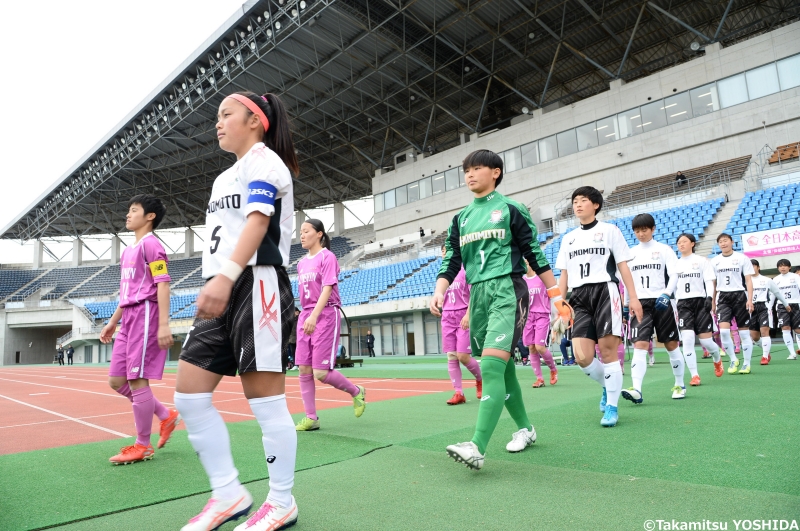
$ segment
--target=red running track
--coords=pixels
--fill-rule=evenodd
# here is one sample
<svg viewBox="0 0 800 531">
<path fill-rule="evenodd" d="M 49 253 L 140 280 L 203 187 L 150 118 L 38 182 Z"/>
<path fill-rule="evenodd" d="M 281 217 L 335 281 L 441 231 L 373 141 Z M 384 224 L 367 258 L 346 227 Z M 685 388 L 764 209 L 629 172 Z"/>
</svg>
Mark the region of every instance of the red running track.
<svg viewBox="0 0 800 531">
<path fill-rule="evenodd" d="M 107 368 L 72 366 L 17 367 L 0 369 L 0 455 L 136 436 L 130 401 L 110 389 L 107 382 Z M 449 380 L 417 380 L 352 378 L 352 382 L 365 386 L 368 403 L 452 390 Z M 254 419 L 237 378 L 224 377 L 214 394 L 214 403 L 227 423 Z M 316 400 L 318 410 L 352 405 L 352 399 L 344 393 L 317 381 Z M 172 406 L 176 375 L 165 372 L 163 380 L 150 382 L 155 395 L 167 408 Z M 286 382 L 287 401 L 291 413 L 301 413 L 303 409 L 297 376 L 288 375 Z M 153 433 L 157 434 L 159 430 L 158 421 L 154 416 Z"/>
</svg>

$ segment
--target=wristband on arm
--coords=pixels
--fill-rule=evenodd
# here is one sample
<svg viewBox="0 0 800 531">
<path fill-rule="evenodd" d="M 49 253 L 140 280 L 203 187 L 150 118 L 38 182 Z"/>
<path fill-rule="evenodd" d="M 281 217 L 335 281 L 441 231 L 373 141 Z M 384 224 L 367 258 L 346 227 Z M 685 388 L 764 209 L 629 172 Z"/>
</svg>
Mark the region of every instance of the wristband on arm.
<svg viewBox="0 0 800 531">
<path fill-rule="evenodd" d="M 244 270 L 240 265 L 233 261 L 229 259 L 222 264 L 218 273 L 228 278 L 235 283 Z"/>
</svg>

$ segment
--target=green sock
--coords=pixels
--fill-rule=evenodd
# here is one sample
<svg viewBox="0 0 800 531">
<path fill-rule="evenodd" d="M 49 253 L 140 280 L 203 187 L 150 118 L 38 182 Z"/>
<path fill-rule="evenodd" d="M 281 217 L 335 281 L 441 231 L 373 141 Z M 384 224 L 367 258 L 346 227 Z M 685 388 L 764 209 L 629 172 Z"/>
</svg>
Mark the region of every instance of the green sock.
<svg viewBox="0 0 800 531">
<path fill-rule="evenodd" d="M 478 415 L 475 432 L 471 441 L 477 445 L 480 452 L 485 455 L 486 448 L 502 412 L 506 394 L 504 374 L 506 367 L 506 362 L 499 358 L 492 356 L 482 356 L 481 371 L 483 382 L 483 395 L 479 407 Z"/>
<path fill-rule="evenodd" d="M 529 420 L 527 414 L 522 397 L 521 388 L 517 378 L 515 365 L 513 361 L 509 361 L 506 366 L 504 374 L 505 387 L 506 391 L 505 407 L 517 425 L 518 429 L 530 429 L 532 425 Z"/>
</svg>

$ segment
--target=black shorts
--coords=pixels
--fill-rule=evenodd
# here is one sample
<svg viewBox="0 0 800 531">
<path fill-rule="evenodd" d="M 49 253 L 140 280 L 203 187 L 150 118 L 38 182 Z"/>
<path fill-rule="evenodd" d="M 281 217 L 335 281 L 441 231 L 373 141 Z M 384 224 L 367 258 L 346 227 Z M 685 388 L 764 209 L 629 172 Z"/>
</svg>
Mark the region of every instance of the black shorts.
<svg viewBox="0 0 800 531">
<path fill-rule="evenodd" d="M 734 318 L 736 319 L 737 327 L 742 330 L 749 329 L 751 319 L 751 315 L 747 307 L 747 294 L 743 291 L 735 292 L 717 292 L 716 310 L 718 323 L 731 323 Z"/>
<path fill-rule="evenodd" d="M 800 304 L 794 303 L 790 304 L 792 312 L 787 312 L 782 304 L 778 303 L 777 306 L 777 316 L 778 320 L 777 327 L 781 328 L 786 326 L 790 326 L 792 330 L 800 329 Z"/>
<path fill-rule="evenodd" d="M 709 333 L 713 333 L 713 320 L 711 312 L 705 308 L 706 299 L 702 297 L 695 297 L 687 299 L 678 300 L 677 305 L 679 318 L 678 323 L 680 330 L 693 331 L 697 334 Z"/>
<path fill-rule="evenodd" d="M 195 319 L 183 345 L 179 359 L 214 373 L 229 376 L 254 371 L 275 372 L 285 372 L 287 365 L 287 346 L 294 322 L 294 300 L 288 275 L 284 267 L 264 266 L 248 266 L 234 285 L 228 307 L 221 316 L 213 319 Z"/>
<path fill-rule="evenodd" d="M 765 327 L 769 328 L 773 328 L 773 320 L 771 308 L 768 308 L 765 302 L 756 302 L 754 305 L 754 312 L 751 317 L 749 329 L 753 331 L 760 331 L 760 329 Z"/>
<path fill-rule="evenodd" d="M 571 329 L 570 339 L 579 338 L 591 339 L 596 342 L 600 338 L 609 335 L 622 336 L 622 310 L 619 289 L 616 283 L 612 282 L 588 284 L 573 289 L 569 302 L 575 312 L 574 323 Z"/>
<path fill-rule="evenodd" d="M 649 342 L 655 329 L 658 340 L 663 343 L 680 340 L 680 336 L 677 324 L 674 308 L 671 303 L 668 309 L 661 311 L 657 310 L 655 306 L 656 299 L 640 299 L 643 312 L 643 318 L 641 324 L 631 312 L 630 337 L 633 342 L 641 341 L 645 342 Z"/>
</svg>

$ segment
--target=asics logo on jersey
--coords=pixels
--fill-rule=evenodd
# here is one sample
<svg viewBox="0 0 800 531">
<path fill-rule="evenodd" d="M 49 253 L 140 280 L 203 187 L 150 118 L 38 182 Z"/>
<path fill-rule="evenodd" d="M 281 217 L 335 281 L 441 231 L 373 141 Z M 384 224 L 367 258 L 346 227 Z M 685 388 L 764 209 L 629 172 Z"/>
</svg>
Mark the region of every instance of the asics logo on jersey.
<svg viewBox="0 0 800 531">
<path fill-rule="evenodd" d="M 473 242 L 482 240 L 493 239 L 505 239 L 506 231 L 505 229 L 490 229 L 486 230 L 467 234 L 460 238 L 460 243 L 461 247 Z"/>
<path fill-rule="evenodd" d="M 468 218 L 466 218 L 461 222 L 460 226 L 463 227 L 465 226 L 468 221 Z"/>
<path fill-rule="evenodd" d="M 499 342 L 503 341 L 506 337 L 506 335 L 504 334 L 502 334 L 496 338 L 495 341 L 495 342 Z"/>
<path fill-rule="evenodd" d="M 510 396 L 511 396 L 510 394 L 506 394 L 505 397 L 505 401 L 509 400 Z"/>
<path fill-rule="evenodd" d="M 233 208 L 235 209 L 239 209 L 241 204 L 241 194 L 233 194 L 231 195 L 227 195 L 215 200 L 209 201 L 207 209 L 207 213 L 212 213 L 220 210 Z"/>
<path fill-rule="evenodd" d="M 485 401 L 489 399 L 490 399 L 490 395 L 483 395 L 481 399 L 479 400 L 481 401 Z"/>
<path fill-rule="evenodd" d="M 569 245 L 571 245 L 575 242 L 575 238 L 573 238 L 569 243 Z"/>
<path fill-rule="evenodd" d="M 259 321 L 259 329 L 263 329 L 266 325 L 277 342 L 279 339 L 279 335 L 272 325 L 272 321 L 276 324 L 278 323 L 278 313 L 277 309 L 273 310 L 273 305 L 277 296 L 274 292 L 268 305 L 264 293 L 264 284 L 263 280 L 259 280 L 260 285 L 262 306 L 263 315 Z"/>
</svg>

